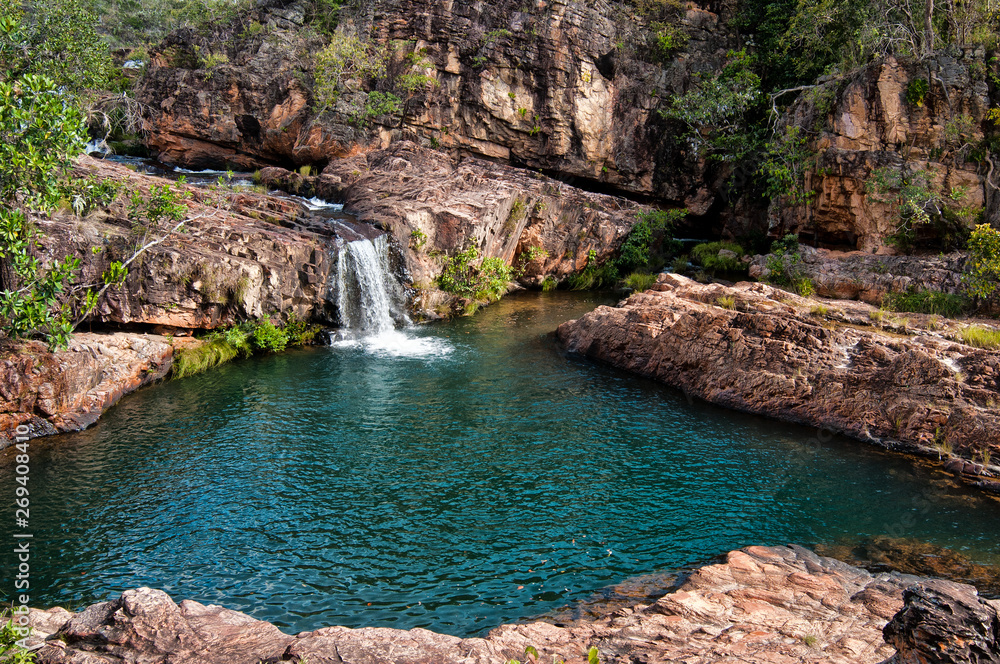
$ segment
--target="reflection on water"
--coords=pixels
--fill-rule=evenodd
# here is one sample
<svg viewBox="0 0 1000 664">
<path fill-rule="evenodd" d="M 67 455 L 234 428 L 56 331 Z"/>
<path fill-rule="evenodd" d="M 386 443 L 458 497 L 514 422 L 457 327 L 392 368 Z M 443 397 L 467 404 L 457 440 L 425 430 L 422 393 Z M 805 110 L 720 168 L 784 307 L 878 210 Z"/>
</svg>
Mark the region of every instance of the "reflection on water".
<svg viewBox="0 0 1000 664">
<path fill-rule="evenodd" d="M 902 534 L 961 552 L 977 563 L 996 563 L 997 502 L 955 485 L 948 476 L 848 441 L 817 436 L 815 431 L 689 402 L 677 391 L 561 354 L 548 332 L 596 305 L 594 294 L 525 294 L 512 297 L 470 318 L 342 344 L 247 360 L 209 373 L 148 388 L 120 402 L 95 428 L 37 448 L 32 465 L 33 603 L 80 606 L 140 585 L 163 588 L 174 597 L 219 603 L 297 631 L 333 624 L 429 628 L 460 635 L 479 633 L 498 624 L 553 611 L 634 576 L 671 569 L 749 544 L 831 544 Z"/>
</svg>

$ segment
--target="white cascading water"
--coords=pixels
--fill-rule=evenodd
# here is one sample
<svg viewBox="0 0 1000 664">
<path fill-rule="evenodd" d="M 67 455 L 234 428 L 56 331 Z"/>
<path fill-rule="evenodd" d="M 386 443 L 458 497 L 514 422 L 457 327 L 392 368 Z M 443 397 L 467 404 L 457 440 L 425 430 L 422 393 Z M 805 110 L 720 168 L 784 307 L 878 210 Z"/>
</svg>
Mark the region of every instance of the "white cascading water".
<svg viewBox="0 0 1000 664">
<path fill-rule="evenodd" d="M 405 294 L 402 287 L 391 272 L 388 235 L 382 235 L 373 240 L 361 239 L 342 244 L 337 254 L 337 269 L 335 281 L 336 300 L 341 326 L 339 340 L 332 342 L 335 346 L 363 348 L 367 352 L 389 357 L 441 357 L 451 353 L 452 347 L 448 340 L 416 334 L 411 330 L 397 330 L 412 325 L 406 314 Z"/>
<path fill-rule="evenodd" d="M 387 235 L 383 235 L 371 240 L 364 239 L 346 243 L 338 253 L 337 264 L 337 303 L 342 327 L 364 336 L 377 336 L 393 330 L 398 324 L 407 326 L 410 322 L 405 315 L 402 290 L 391 273 L 389 264 Z"/>
</svg>

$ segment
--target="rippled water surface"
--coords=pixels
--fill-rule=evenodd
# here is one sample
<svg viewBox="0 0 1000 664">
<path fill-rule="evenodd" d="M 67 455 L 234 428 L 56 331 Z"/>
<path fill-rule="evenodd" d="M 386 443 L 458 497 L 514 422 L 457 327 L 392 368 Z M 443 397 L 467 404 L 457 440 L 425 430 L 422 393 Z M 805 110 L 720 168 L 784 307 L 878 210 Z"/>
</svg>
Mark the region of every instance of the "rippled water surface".
<svg viewBox="0 0 1000 664">
<path fill-rule="evenodd" d="M 945 475 L 840 439 L 818 440 L 814 431 L 690 402 L 676 391 L 562 354 L 546 332 L 596 306 L 594 295 L 526 294 L 510 298 L 470 319 L 414 329 L 370 343 L 347 343 L 240 362 L 210 373 L 156 386 L 126 398 L 89 431 L 35 444 L 32 464 L 33 604 L 80 606 L 143 584 L 164 589 L 173 596 L 223 604 L 296 631 L 332 624 L 430 628 L 460 635 L 477 634 L 498 624 L 553 610 L 630 576 L 675 567 L 748 544 L 829 543 L 883 534 L 908 536 L 952 547 L 981 562 L 997 562 L 997 502 L 952 485 Z M 3 469 L 0 480 L 10 487 L 10 469 Z"/>
</svg>

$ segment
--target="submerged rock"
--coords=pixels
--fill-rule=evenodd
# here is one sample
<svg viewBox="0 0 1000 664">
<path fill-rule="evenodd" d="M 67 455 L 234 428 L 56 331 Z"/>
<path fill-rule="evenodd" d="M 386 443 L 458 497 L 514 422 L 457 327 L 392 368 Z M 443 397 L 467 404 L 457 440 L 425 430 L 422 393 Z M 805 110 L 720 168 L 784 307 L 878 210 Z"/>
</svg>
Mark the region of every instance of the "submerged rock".
<svg viewBox="0 0 1000 664">
<path fill-rule="evenodd" d="M 821 546 L 815 547 L 818 553 L 836 558 L 872 571 L 897 571 L 914 575 L 936 577 L 974 585 L 983 595 L 994 598 L 1000 597 L 1000 567 L 975 563 L 960 552 L 916 539 L 879 536 L 852 543 Z"/>
<path fill-rule="evenodd" d="M 676 275 L 661 275 L 652 290 L 633 295 L 617 307 L 604 306 L 558 328 L 558 336 L 569 350 L 666 383 L 718 405 L 837 432 L 896 451 L 912 452 L 944 460 L 953 452 L 969 457 L 1000 454 L 1000 415 L 994 406 L 1000 401 L 1000 352 L 970 347 L 947 337 L 956 330 L 935 331 L 915 325 L 919 316 L 895 319 L 859 303 L 811 301 L 763 284 L 703 285 Z M 977 477 L 976 484 L 995 486 L 995 481 Z M 983 467 L 983 475 L 991 475 L 996 469 Z"/>
<path fill-rule="evenodd" d="M 464 639 L 423 630 L 328 627 L 290 637 L 270 624 L 218 606 L 206 606 L 187 600 L 176 605 L 164 592 L 145 588 L 127 591 L 114 601 L 96 604 L 73 616 L 60 609 L 32 612 L 31 619 L 37 631 L 39 664 L 98 664 L 128 662 L 243 664 L 294 662 L 353 664 L 494 664 L 512 659 L 525 659 L 525 647 L 534 646 L 542 663 L 556 658 L 570 664 L 584 664 L 589 648 L 596 647 L 603 663 L 744 662 L 754 663 L 803 662 L 875 664 L 891 657 L 894 649 L 883 641 L 882 629 L 891 618 L 894 626 L 886 633 L 903 653 L 933 651 L 936 641 L 969 633 L 980 635 L 975 647 L 989 648 L 989 634 L 978 626 L 946 621 L 929 637 L 920 627 L 928 622 L 924 590 L 904 592 L 922 579 L 894 573 L 873 574 L 795 546 L 787 547 L 751 547 L 728 554 L 724 563 L 708 565 L 693 572 L 680 587 L 648 604 L 622 608 L 607 617 L 560 626 L 541 622 L 499 626 L 483 638 Z M 970 618 L 989 615 L 970 586 L 929 584 L 920 587 L 935 588 L 940 602 L 970 607 Z"/>
</svg>

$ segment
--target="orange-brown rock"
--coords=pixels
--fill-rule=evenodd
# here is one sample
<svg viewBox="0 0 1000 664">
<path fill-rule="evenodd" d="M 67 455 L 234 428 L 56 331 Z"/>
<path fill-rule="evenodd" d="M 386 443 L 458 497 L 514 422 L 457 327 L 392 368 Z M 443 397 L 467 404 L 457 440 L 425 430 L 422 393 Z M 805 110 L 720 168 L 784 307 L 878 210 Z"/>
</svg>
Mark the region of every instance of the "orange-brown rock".
<svg viewBox="0 0 1000 664">
<path fill-rule="evenodd" d="M 884 297 L 889 294 L 911 291 L 934 291 L 955 294 L 964 293 L 962 275 L 967 256 L 960 251 L 947 254 L 914 256 L 904 255 L 874 255 L 859 251 L 843 252 L 800 246 L 801 261 L 793 267 L 800 277 L 808 278 L 820 296 L 838 299 L 859 300 L 876 305 L 882 305 Z M 755 256 L 749 267 L 749 277 L 766 281 L 771 274 L 767 266 L 768 256 Z"/>
<path fill-rule="evenodd" d="M 536 287 L 547 277 L 560 280 L 586 267 L 590 259 L 602 263 L 610 257 L 647 207 L 620 197 L 588 192 L 534 172 L 473 158 L 457 158 L 407 142 L 398 142 L 386 149 L 332 162 L 314 182 L 317 192 L 342 201 L 362 221 L 388 229 L 405 250 L 408 268 L 414 283 L 427 289 L 442 270 L 441 253 L 449 255 L 474 246 L 482 256 L 497 257 L 521 270 L 519 282 Z"/>
<path fill-rule="evenodd" d="M 32 612 L 31 619 L 38 629 L 39 664 L 107 664 L 132 661 L 213 664 L 305 661 L 322 664 L 494 664 L 512 659 L 525 660 L 525 647 L 536 647 L 541 663 L 558 659 L 570 664 L 583 664 L 592 646 L 605 664 L 741 662 L 755 664 L 798 662 L 873 664 L 886 661 L 895 651 L 883 641 L 882 628 L 903 606 L 903 591 L 921 579 L 897 574 L 872 574 L 798 547 L 751 547 L 729 553 L 725 563 L 705 566 L 691 574 L 679 588 L 649 604 L 628 607 L 604 618 L 559 626 L 541 622 L 497 627 L 484 638 L 459 638 L 423 630 L 327 627 L 289 637 L 270 625 L 234 611 L 190 601 L 175 604 L 164 592 L 142 588 L 125 592 L 119 599 L 92 606 L 74 615 L 58 609 Z M 953 583 L 953 591 L 974 596 L 975 589 Z M 904 637 L 919 644 L 920 631 Z"/>
<path fill-rule="evenodd" d="M 195 168 L 229 163 L 242 167 L 320 165 L 363 149 L 384 148 L 396 140 L 411 140 L 462 155 L 474 155 L 547 172 L 595 186 L 661 196 L 704 216 L 717 200 L 713 187 L 718 168 L 692 154 L 657 111 L 672 93 L 683 93 L 701 72 L 718 70 L 738 41 L 725 21 L 734 14 L 734 1 L 678 4 L 668 20 L 676 24 L 687 42 L 683 49 L 666 57 L 657 51 L 649 17 L 628 4 L 567 2 L 440 3 L 427 0 L 377 0 L 363 11 L 344 5 L 338 17 L 347 30 L 393 50 L 387 75 L 376 81 L 352 81 L 331 105 L 320 108 L 314 93 L 314 56 L 324 45 L 306 28 L 313 6 L 300 0 L 270 0 L 205 34 L 190 30 L 175 33 L 159 46 L 138 88 L 138 98 L 146 107 L 150 133 L 149 144 L 165 161 Z M 369 89 L 398 95 L 401 109 L 375 118 L 364 112 Z M 423 75 L 429 82 L 415 90 L 398 87 L 399 74 Z"/>
<path fill-rule="evenodd" d="M 124 395 L 164 376 L 172 364 L 174 348 L 171 340 L 161 336 L 129 333 L 102 334 L 81 333 L 74 336 L 66 350 L 50 352 L 46 345 L 38 342 L 22 342 L 12 350 L 0 352 L 0 450 L 10 445 L 21 426 L 20 435 L 32 437 L 82 429 L 92 424 Z"/>
<path fill-rule="evenodd" d="M 910 173 L 927 172 L 929 190 L 941 196 L 943 205 L 955 214 L 963 208 L 979 211 L 987 201 L 987 168 L 976 161 L 968 147 L 983 139 L 983 122 L 991 105 L 990 90 L 983 76 L 987 67 L 980 52 L 969 49 L 963 52 L 939 52 L 925 60 L 913 61 L 887 57 L 844 79 L 826 78 L 818 87 L 803 94 L 784 120 L 812 137 L 811 148 L 818 153 L 814 167 L 806 176 L 806 190 L 814 193 L 808 205 L 772 205 L 770 220 L 772 236 L 793 232 L 827 247 L 857 249 L 871 253 L 897 253 L 886 239 L 897 231 L 901 223 L 891 195 L 873 196 L 868 185 L 877 169 L 899 170 L 905 164 Z M 956 228 L 944 229 L 933 224 L 917 225 L 917 242 L 936 252 L 943 248 L 941 234 L 956 236 Z M 924 98 L 907 100 L 909 85 L 922 78 L 929 88 Z M 988 219 L 998 212 L 995 207 L 986 211 Z M 976 216 L 966 213 L 966 224 Z"/>
<path fill-rule="evenodd" d="M 894 450 L 918 453 L 945 460 L 952 451 L 966 457 L 1000 454 L 1000 353 L 967 346 L 948 337 L 957 335 L 958 325 L 931 331 L 939 322 L 920 328 L 920 317 L 892 318 L 860 303 L 814 301 L 762 284 L 702 285 L 677 275 L 661 275 L 652 290 L 633 295 L 617 307 L 602 306 L 578 320 L 561 324 L 557 335 L 570 351 L 661 381 L 722 406 L 830 430 Z M 996 468 L 982 468 L 984 474 L 995 474 Z"/>
</svg>

